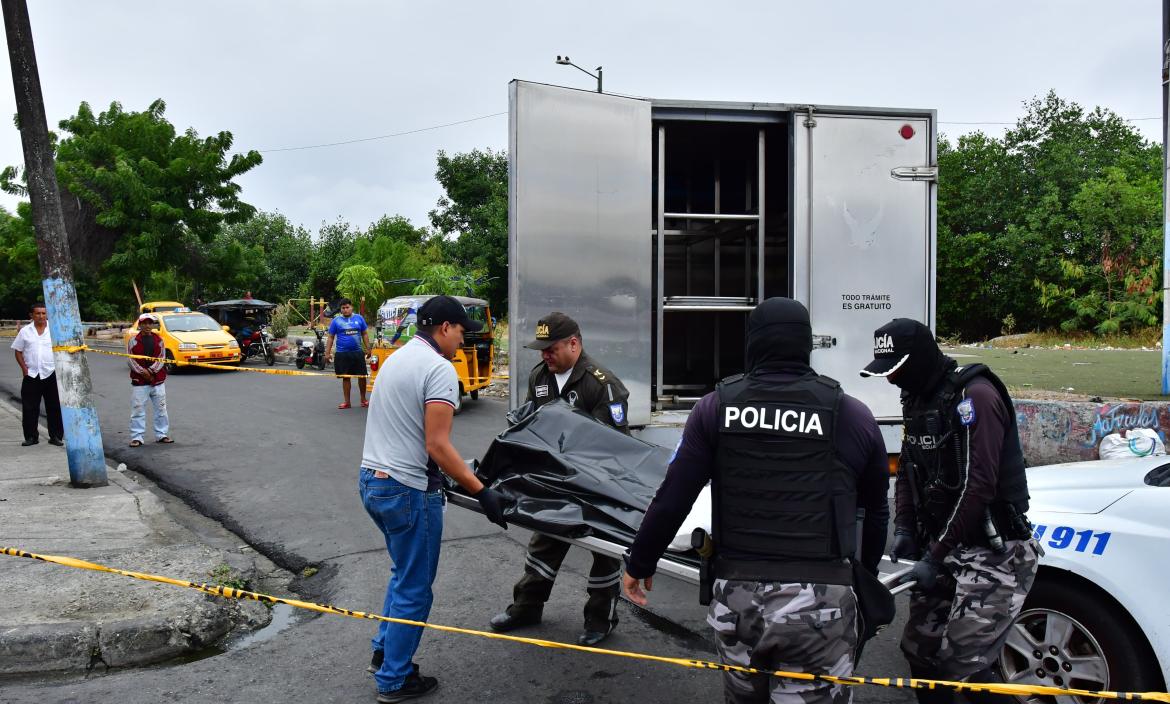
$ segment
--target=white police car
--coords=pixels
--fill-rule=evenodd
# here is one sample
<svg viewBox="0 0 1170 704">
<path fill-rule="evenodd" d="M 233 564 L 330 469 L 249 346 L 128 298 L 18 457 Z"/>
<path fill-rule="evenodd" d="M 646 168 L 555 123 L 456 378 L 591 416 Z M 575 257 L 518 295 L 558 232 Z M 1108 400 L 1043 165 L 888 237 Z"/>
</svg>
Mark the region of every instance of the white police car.
<svg viewBox="0 0 1170 704">
<path fill-rule="evenodd" d="M 1170 456 L 1107 460 L 1029 468 L 1028 476 L 1034 534 L 1045 553 L 1034 585 L 1002 651 L 1001 670 L 1007 682 L 1112 691 L 1165 691 L 1170 678 Z"/>
</svg>

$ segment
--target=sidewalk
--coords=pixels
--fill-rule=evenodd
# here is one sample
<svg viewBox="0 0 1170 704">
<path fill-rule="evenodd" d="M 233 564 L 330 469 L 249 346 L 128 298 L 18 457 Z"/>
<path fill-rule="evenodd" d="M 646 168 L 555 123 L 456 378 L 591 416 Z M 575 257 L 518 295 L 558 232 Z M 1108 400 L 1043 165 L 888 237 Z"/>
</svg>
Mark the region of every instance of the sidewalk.
<svg viewBox="0 0 1170 704">
<path fill-rule="evenodd" d="M 237 628 L 255 628 L 271 618 L 263 604 L 216 598 L 173 586 L 138 581 L 121 576 L 69 568 L 16 557 L 0 557 L 0 675 L 61 671 L 84 672 L 94 668 L 133 666 L 162 661 L 212 645 Z M 46 554 L 71 556 L 116 567 L 207 583 L 251 579 L 273 568 L 262 557 L 215 538 L 216 548 L 169 515 L 163 501 L 131 476 L 109 469 L 109 486 L 92 489 L 70 488 L 65 450 L 48 444 L 43 424 L 40 444 L 21 448 L 20 413 L 6 398 L 0 398 L 0 545 Z"/>
</svg>

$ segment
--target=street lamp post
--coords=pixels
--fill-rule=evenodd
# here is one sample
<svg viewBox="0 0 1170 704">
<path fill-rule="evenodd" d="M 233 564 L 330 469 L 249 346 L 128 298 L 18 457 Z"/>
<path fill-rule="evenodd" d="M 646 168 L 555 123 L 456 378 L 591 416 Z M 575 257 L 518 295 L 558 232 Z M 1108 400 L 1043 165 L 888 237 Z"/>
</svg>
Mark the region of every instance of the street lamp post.
<svg viewBox="0 0 1170 704">
<path fill-rule="evenodd" d="M 572 66 L 592 77 L 597 80 L 597 93 L 603 93 L 602 87 L 603 71 L 601 66 L 596 67 L 596 75 L 570 61 L 570 56 L 562 56 L 558 55 L 556 58 L 556 63 L 562 65 L 567 65 Z"/>
</svg>

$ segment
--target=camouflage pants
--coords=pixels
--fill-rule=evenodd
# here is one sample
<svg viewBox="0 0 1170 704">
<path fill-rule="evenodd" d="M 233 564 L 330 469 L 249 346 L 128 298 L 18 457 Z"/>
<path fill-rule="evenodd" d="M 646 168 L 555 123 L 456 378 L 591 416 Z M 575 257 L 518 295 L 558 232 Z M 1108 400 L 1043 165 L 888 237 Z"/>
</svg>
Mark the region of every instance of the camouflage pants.
<svg viewBox="0 0 1170 704">
<path fill-rule="evenodd" d="M 847 676 L 852 674 L 858 640 L 857 599 L 851 587 L 839 585 L 742 581 L 716 579 L 707 621 L 715 629 L 718 652 L 723 663 L 769 670 L 780 670 Z M 791 704 L 848 704 L 852 698 L 849 688 L 816 681 L 787 680 L 766 675 L 751 675 L 735 672 L 724 672 L 725 703 L 734 704 L 762 703 Z"/>
<path fill-rule="evenodd" d="M 916 676 L 961 680 L 989 667 L 996 662 L 1011 623 L 1019 613 L 1036 575 L 1039 547 L 1033 540 L 1007 541 L 1005 554 L 998 554 L 986 547 L 961 547 L 944 560 L 951 574 L 941 576 L 935 589 L 929 592 L 911 591 L 909 618 L 900 645 Z"/>
</svg>

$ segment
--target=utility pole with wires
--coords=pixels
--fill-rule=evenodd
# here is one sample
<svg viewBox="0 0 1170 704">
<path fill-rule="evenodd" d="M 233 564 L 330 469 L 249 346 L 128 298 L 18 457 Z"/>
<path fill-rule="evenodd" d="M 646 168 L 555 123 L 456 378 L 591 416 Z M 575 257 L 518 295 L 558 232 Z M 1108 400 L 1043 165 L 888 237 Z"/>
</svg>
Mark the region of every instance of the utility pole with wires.
<svg viewBox="0 0 1170 704">
<path fill-rule="evenodd" d="M 81 347 L 84 340 L 55 170 L 26 0 L 0 0 L 5 25 L 26 174 L 51 339 L 55 346 Z M 74 487 L 107 486 L 108 480 L 98 417 L 93 404 L 91 380 L 84 352 L 54 351 L 54 357 L 71 483 Z"/>
</svg>

